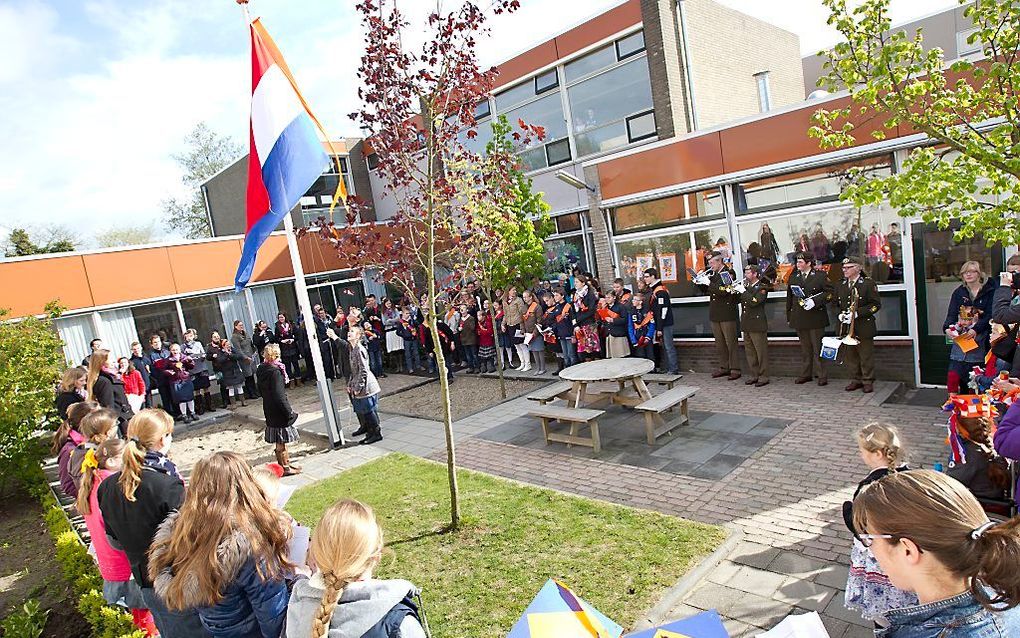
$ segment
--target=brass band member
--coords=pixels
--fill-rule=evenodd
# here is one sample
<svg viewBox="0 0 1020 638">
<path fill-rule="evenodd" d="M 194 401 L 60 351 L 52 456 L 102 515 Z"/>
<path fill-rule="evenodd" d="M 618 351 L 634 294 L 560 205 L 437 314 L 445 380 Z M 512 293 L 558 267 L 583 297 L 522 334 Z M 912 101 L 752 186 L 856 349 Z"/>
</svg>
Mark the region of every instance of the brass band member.
<svg viewBox="0 0 1020 638">
<path fill-rule="evenodd" d="M 841 326 L 840 335 L 851 338 L 844 341 L 845 360 L 852 380 L 846 387 L 846 391 L 854 391 L 862 388 L 865 393 L 873 393 L 874 373 L 874 338 L 877 332 L 875 316 L 881 307 L 881 301 L 876 282 L 862 274 L 862 265 L 856 258 L 845 258 L 842 267 L 844 279 L 835 286 L 836 301 L 840 312 L 839 319 Z M 856 344 L 848 343 L 856 340 Z"/>
<path fill-rule="evenodd" d="M 768 344 L 767 337 L 768 325 L 765 309 L 767 291 L 760 280 L 759 265 L 749 264 L 744 267 L 745 282 L 745 290 L 740 296 L 741 313 L 740 322 L 743 332 L 745 354 L 748 362 L 751 378 L 745 381 L 745 385 L 765 386 L 769 384 Z"/>
<path fill-rule="evenodd" d="M 786 312 L 788 324 L 796 331 L 800 343 L 801 355 L 801 372 L 795 383 L 799 384 L 808 383 L 815 377 L 819 386 L 828 385 L 826 362 L 819 357 L 824 330 L 829 324 L 829 318 L 826 306 L 833 299 L 833 289 L 825 272 L 814 269 L 814 258 L 811 253 L 799 252 L 796 256 L 796 267 L 789 277 L 786 301 Z M 798 297 L 791 292 L 792 286 L 799 286 L 804 297 Z"/>
<path fill-rule="evenodd" d="M 719 360 L 719 370 L 712 374 L 713 379 L 728 376 L 729 381 L 739 379 L 742 374 L 738 357 L 738 348 L 737 325 L 739 296 L 732 293 L 722 278 L 722 273 L 728 273 L 730 283 L 736 279 L 732 270 L 724 266 L 722 252 L 712 252 L 709 261 L 709 284 L 701 287 L 710 295 L 709 310 L 709 317 Z"/>
</svg>

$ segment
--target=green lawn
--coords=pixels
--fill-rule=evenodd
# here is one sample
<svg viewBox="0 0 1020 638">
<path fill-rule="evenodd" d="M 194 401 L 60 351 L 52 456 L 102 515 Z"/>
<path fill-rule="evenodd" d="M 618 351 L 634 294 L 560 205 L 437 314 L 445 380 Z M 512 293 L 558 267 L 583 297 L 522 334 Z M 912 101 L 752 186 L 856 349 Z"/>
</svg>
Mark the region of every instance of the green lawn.
<svg viewBox="0 0 1020 638">
<path fill-rule="evenodd" d="M 302 523 L 314 526 L 327 506 L 342 498 L 355 498 L 373 506 L 395 558 L 384 560 L 378 576 L 409 579 L 422 589 L 425 608 L 434 636 L 492 638 L 505 635 L 547 578 L 556 577 L 601 611 L 626 628 L 704 555 L 712 551 L 726 536 L 721 528 L 526 486 L 472 471 L 459 471 L 463 528 L 455 533 L 438 533 L 449 520 L 448 491 L 445 466 L 404 455 L 392 454 L 297 491 L 286 508 Z"/>
</svg>

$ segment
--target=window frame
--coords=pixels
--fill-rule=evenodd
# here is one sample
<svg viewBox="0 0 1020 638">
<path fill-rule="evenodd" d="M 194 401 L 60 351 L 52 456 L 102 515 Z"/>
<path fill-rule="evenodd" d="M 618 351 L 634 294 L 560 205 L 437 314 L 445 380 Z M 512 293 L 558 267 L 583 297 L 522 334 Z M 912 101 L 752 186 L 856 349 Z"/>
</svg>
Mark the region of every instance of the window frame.
<svg viewBox="0 0 1020 638">
<path fill-rule="evenodd" d="M 647 50 L 647 44 L 644 37 L 644 30 L 643 28 L 626 35 L 614 41 L 614 47 L 618 63 L 622 61 L 640 54 Z M 625 54 L 621 53 L 620 47 L 620 43 L 639 34 L 641 35 L 641 47 Z"/>
<path fill-rule="evenodd" d="M 657 137 L 657 124 L 655 117 L 654 108 L 626 117 L 625 122 L 627 132 L 628 142 L 633 143 L 654 137 Z M 650 133 L 636 137 L 632 136 L 631 125 L 632 121 L 649 115 L 652 116 L 653 127 Z"/>
<path fill-rule="evenodd" d="M 766 70 L 754 74 L 758 92 L 759 109 L 761 113 L 766 113 L 772 110 L 772 97 L 770 83 L 770 71 Z"/>
<path fill-rule="evenodd" d="M 545 152 L 547 167 L 551 167 L 570 162 L 573 160 L 569 137 L 564 137 L 564 138 L 553 140 L 543 144 Z M 555 162 L 553 162 L 550 156 L 550 151 L 555 145 L 566 144 L 566 157 Z"/>
<path fill-rule="evenodd" d="M 550 91 L 557 89 L 560 85 L 557 67 L 534 76 L 533 83 L 535 96 L 539 96 Z M 553 83 L 545 86 L 540 86 L 539 83 L 543 78 L 547 78 L 551 76 L 553 79 Z"/>
</svg>

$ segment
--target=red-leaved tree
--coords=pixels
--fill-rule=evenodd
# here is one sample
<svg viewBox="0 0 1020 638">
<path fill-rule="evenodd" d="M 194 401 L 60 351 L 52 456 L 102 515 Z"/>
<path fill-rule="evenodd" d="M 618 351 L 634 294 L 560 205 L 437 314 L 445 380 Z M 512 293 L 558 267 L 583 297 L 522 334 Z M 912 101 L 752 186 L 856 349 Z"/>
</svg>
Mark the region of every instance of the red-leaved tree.
<svg viewBox="0 0 1020 638">
<path fill-rule="evenodd" d="M 410 25 L 393 0 L 363 0 L 357 5 L 366 31 L 366 47 L 358 72 L 362 107 L 351 117 L 371 134 L 367 143 L 378 158 L 378 170 L 389 185 L 383 197 L 395 197 L 399 213 L 384 222 L 360 222 L 359 210 L 364 205 L 351 198 L 346 225 L 321 224 L 318 231 L 348 263 L 356 264 L 358 270 L 377 269 L 381 278 L 393 284 L 416 302 L 424 296 L 421 308 L 432 337 L 440 380 L 451 503 L 451 528 L 457 528 L 460 521 L 455 452 L 446 364 L 437 319 L 437 301 L 449 297 L 450 289 L 464 276 L 458 266 L 471 261 L 462 254 L 478 244 L 464 239 L 482 231 L 464 202 L 469 191 L 474 202 L 484 197 L 494 201 L 509 188 L 517 158 L 511 150 L 482 158 L 463 144 L 477 135 L 474 111 L 492 90 L 496 69 L 481 69 L 476 54 L 477 39 L 487 34 L 489 18 L 518 9 L 519 0 L 493 0 L 484 8 L 469 0 L 448 11 L 438 3 L 423 28 L 415 26 L 416 38 L 409 38 Z M 518 149 L 545 135 L 542 129 L 519 122 L 513 137 Z M 403 43 L 409 39 L 421 40 L 420 31 L 426 32 L 424 44 L 415 52 Z"/>
</svg>

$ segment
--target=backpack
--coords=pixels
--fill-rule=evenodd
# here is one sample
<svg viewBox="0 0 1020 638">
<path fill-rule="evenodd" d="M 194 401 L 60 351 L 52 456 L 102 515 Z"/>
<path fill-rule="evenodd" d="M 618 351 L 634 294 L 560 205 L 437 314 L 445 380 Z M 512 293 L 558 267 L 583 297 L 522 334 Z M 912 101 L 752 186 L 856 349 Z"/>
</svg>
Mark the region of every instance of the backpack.
<svg viewBox="0 0 1020 638">
<path fill-rule="evenodd" d="M 421 609 L 421 602 L 420 595 L 416 595 L 417 601 L 413 600 L 410 593 L 399 602 L 377 623 L 362 635 L 362 638 L 398 638 L 401 624 L 407 616 L 413 616 L 422 626 L 426 634 L 429 635 L 427 621 L 423 621 L 424 613 Z"/>
</svg>

